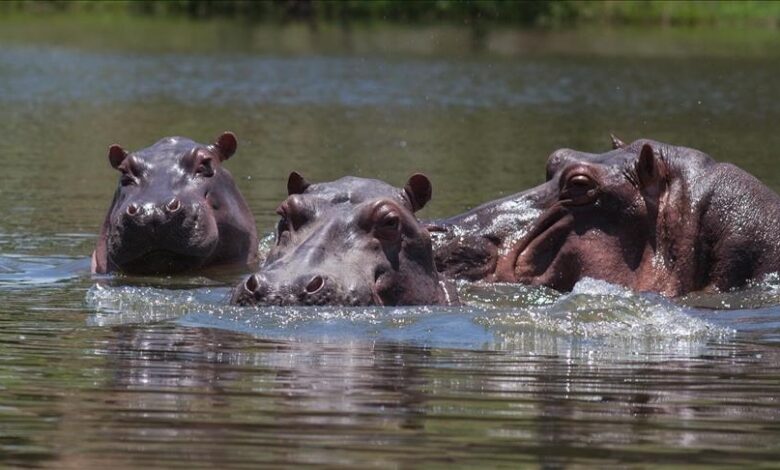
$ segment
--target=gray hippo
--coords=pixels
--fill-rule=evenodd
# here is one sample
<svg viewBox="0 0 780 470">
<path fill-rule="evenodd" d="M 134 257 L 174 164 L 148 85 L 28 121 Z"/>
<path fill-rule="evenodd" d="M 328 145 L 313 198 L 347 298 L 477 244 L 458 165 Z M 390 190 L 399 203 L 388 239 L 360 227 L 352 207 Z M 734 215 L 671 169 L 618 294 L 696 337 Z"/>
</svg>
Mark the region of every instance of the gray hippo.
<svg viewBox="0 0 780 470">
<path fill-rule="evenodd" d="M 288 197 L 277 209 L 280 219 L 277 229 L 276 245 L 271 249 L 260 272 L 250 276 L 233 290 L 232 303 L 244 305 L 388 305 L 455 304 L 458 296 L 452 286 L 441 280 L 435 267 L 429 233 L 413 214 L 431 199 L 432 189 L 428 178 L 420 174 L 411 176 L 403 190 L 378 180 L 352 177 L 345 177 L 332 182 L 310 184 L 294 171 L 288 178 Z"/>
<path fill-rule="evenodd" d="M 568 149 L 557 150 L 548 158 L 545 183 L 523 192 L 484 204 L 464 214 L 431 223 L 437 229 L 436 260 L 440 273 L 457 278 L 542 285 L 565 291 L 583 277 L 597 278 L 642 291 L 651 291 L 672 297 L 699 290 L 725 290 L 743 285 L 749 280 L 780 269 L 780 197 L 751 175 L 731 164 L 719 163 L 698 150 L 670 145 L 650 140 L 639 140 L 628 145 L 613 137 L 613 150 L 603 154 L 590 154 Z"/>
<path fill-rule="evenodd" d="M 215 266 L 256 267 L 258 243 L 254 218 L 230 174 L 221 164 L 235 153 L 238 143 L 233 133 L 225 132 L 212 145 L 203 145 L 183 137 L 167 137 L 147 148 L 129 154 L 118 145 L 111 145 L 108 154 L 110 165 L 121 173 L 119 184 L 101 230 L 92 258 L 92 271 L 96 273 L 123 272 L 133 274 L 166 274 L 190 271 Z"/>
</svg>

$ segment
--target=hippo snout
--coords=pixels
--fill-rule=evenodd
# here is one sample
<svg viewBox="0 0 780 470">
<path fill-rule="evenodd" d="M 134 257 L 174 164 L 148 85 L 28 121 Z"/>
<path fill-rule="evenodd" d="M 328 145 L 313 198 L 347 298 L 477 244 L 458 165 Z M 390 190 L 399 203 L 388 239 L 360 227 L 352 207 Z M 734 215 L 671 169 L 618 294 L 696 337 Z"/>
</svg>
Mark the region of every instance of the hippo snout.
<svg viewBox="0 0 780 470">
<path fill-rule="evenodd" d="M 124 224 L 137 226 L 158 225 L 166 224 L 174 219 L 179 213 L 183 211 L 183 204 L 178 198 L 174 197 L 160 204 L 147 203 L 143 204 L 133 203 L 128 204 L 122 216 Z"/>
<path fill-rule="evenodd" d="M 155 208 L 151 207 L 150 209 L 144 210 L 143 206 L 139 206 L 138 204 L 134 203 L 129 203 L 125 211 L 128 217 L 138 217 L 142 216 L 146 212 L 154 212 Z M 166 213 L 173 214 L 179 211 L 182 206 L 180 200 L 174 197 L 169 200 L 164 206 L 163 208 Z"/>
<path fill-rule="evenodd" d="M 346 292 L 330 277 L 319 274 L 310 274 L 298 276 L 288 282 L 275 282 L 271 276 L 261 272 L 249 276 L 235 289 L 232 298 L 232 303 L 240 305 L 326 305 L 337 304 L 358 305 L 366 302 L 360 302 L 356 292 Z"/>
</svg>

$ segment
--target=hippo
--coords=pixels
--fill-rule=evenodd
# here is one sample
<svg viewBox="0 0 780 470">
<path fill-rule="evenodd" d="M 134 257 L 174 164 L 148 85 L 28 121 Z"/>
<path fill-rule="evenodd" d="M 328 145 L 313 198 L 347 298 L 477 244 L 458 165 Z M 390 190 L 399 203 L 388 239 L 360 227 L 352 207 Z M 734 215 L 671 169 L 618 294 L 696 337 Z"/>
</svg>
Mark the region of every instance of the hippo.
<svg viewBox="0 0 780 470">
<path fill-rule="evenodd" d="M 583 277 L 597 278 L 634 289 L 675 297 L 694 291 L 722 291 L 741 286 L 749 280 L 780 270 L 780 197 L 751 175 L 731 164 L 717 162 L 701 151 L 645 139 L 626 144 L 613 136 L 613 150 L 602 154 L 591 154 L 568 149 L 557 150 L 549 156 L 546 168 L 546 182 L 529 190 L 484 204 L 462 215 L 431 222 L 431 230 L 438 230 L 435 242 L 437 268 L 446 276 L 492 282 L 524 283 L 568 291 Z"/>
<path fill-rule="evenodd" d="M 93 273 L 172 274 L 220 266 L 250 270 L 257 267 L 258 241 L 254 218 L 230 174 L 221 164 L 235 153 L 238 143 L 233 133 L 225 132 L 212 145 L 203 145 L 183 137 L 166 137 L 147 148 L 129 153 L 117 144 L 110 146 L 108 156 L 111 166 L 121 173 L 119 184 L 103 224 L 92 258 Z"/>
<path fill-rule="evenodd" d="M 450 284 L 441 279 L 436 270 L 429 231 L 415 218 L 414 212 L 420 209 L 430 200 L 432 193 L 430 181 L 422 174 L 412 175 L 402 190 L 380 180 L 352 177 L 345 177 L 332 182 L 310 184 L 298 172 L 292 172 L 287 180 L 288 197 L 277 209 L 280 219 L 277 226 L 276 241 L 259 272 L 248 277 L 233 290 L 232 303 L 242 305 L 314 305 L 377 306 L 430 304 L 445 305 L 457 303 L 457 294 Z"/>
</svg>

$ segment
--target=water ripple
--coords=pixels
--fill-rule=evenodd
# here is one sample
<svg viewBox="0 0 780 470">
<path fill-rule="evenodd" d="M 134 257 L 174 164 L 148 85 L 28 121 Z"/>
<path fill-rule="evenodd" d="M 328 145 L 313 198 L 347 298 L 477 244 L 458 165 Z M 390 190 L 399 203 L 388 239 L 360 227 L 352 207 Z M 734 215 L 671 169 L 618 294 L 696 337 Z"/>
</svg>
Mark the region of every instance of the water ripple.
<svg viewBox="0 0 780 470">
<path fill-rule="evenodd" d="M 529 336 L 536 345 L 531 349 L 543 354 L 558 350 L 562 341 L 573 347 L 591 342 L 590 350 L 611 341 L 614 349 L 624 349 L 630 343 L 644 348 L 677 347 L 679 342 L 703 344 L 706 340 L 730 335 L 729 330 L 688 315 L 684 308 L 658 296 L 638 295 L 626 289 L 600 281 L 586 279 L 577 284 L 573 292 L 541 305 L 523 304 L 529 296 L 517 295 L 515 306 L 490 307 L 475 306 L 449 307 L 269 307 L 247 308 L 224 305 L 229 293 L 228 289 L 206 289 L 175 291 L 154 288 L 93 286 L 87 293 L 86 303 L 98 312 L 87 321 L 95 326 L 175 320 L 184 325 L 227 329 L 266 338 L 336 342 L 348 340 L 377 341 L 395 341 L 435 347 L 502 348 L 516 346 L 529 347 Z M 527 292 L 527 287 L 517 286 L 519 293 Z M 506 285 L 496 288 L 506 291 Z"/>
</svg>

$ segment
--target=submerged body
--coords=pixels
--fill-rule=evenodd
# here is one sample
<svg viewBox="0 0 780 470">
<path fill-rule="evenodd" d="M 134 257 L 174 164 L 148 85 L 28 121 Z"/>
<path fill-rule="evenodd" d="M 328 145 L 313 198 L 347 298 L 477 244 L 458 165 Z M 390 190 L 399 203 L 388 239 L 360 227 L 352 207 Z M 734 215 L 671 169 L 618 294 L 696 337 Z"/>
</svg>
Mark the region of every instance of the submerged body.
<svg viewBox="0 0 780 470">
<path fill-rule="evenodd" d="M 590 154 L 567 149 L 558 150 L 549 157 L 547 165 L 547 182 L 524 192 L 483 205 L 465 214 L 434 222 L 440 229 L 436 251 L 438 269 L 446 275 L 474 280 L 524 283 L 568 290 L 583 277 L 597 278 L 637 290 L 657 292 L 667 296 L 676 296 L 699 290 L 725 290 L 743 285 L 749 280 L 780 270 L 780 236 L 777 229 L 780 218 L 780 197 L 752 176 L 731 164 L 718 163 L 698 150 L 642 139 L 627 146 L 615 139 L 613 151 L 602 154 Z"/>
<path fill-rule="evenodd" d="M 450 304 L 458 302 L 454 289 L 440 279 L 434 263 L 430 235 L 413 214 L 430 199 L 431 189 L 428 179 L 422 175 L 413 175 L 403 190 L 377 180 L 349 177 L 326 183 L 308 184 L 298 173 L 291 173 L 288 183 L 288 197 L 277 210 L 281 218 L 277 230 L 277 240 L 260 271 L 250 276 L 235 288 L 231 302 L 244 305 L 391 305 Z"/>
<path fill-rule="evenodd" d="M 104 221 L 92 259 L 92 271 L 96 273 L 122 272 L 132 274 L 169 274 L 220 266 L 251 268 L 257 261 L 258 243 L 254 218 L 230 174 L 221 164 L 235 152 L 237 144 L 232 133 L 224 133 L 214 144 L 206 146 L 182 137 L 168 137 L 145 149 L 130 154 L 115 144 L 109 148 L 109 161 L 122 175 L 111 205 Z"/>
</svg>

